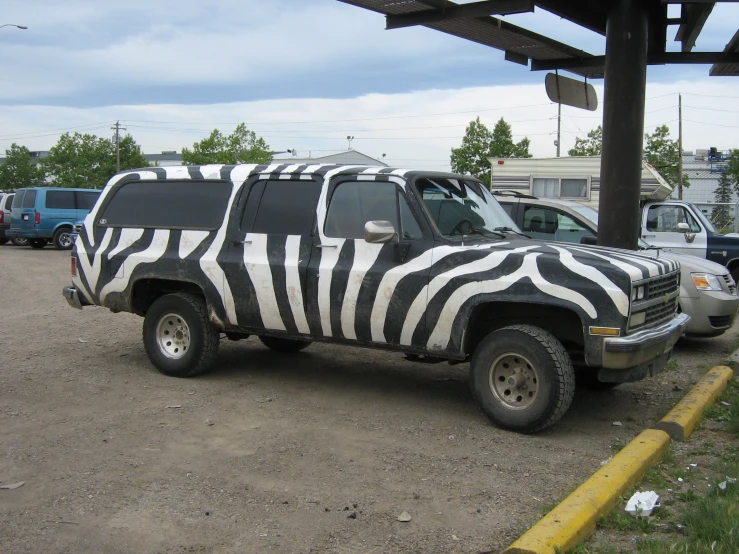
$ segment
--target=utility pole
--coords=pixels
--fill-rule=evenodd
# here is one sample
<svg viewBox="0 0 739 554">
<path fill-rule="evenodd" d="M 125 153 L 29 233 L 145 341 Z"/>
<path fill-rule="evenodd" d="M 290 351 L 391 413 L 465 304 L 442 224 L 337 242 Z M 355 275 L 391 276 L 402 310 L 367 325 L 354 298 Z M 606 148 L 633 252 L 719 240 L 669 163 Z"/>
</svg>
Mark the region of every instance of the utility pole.
<svg viewBox="0 0 739 554">
<path fill-rule="evenodd" d="M 120 172 L 120 151 L 119 147 L 120 143 L 120 130 L 126 130 L 126 127 L 121 127 L 118 120 L 115 125 L 110 128 L 115 130 L 116 159 L 116 173 Z"/>
<path fill-rule="evenodd" d="M 679 121 L 678 144 L 678 199 L 681 200 L 683 199 L 683 172 L 682 153 L 683 149 L 682 144 L 682 105 L 681 94 L 679 94 Z"/>
<path fill-rule="evenodd" d="M 557 130 L 556 157 L 560 157 L 561 132 L 561 103 L 558 103 L 558 121 Z"/>
</svg>

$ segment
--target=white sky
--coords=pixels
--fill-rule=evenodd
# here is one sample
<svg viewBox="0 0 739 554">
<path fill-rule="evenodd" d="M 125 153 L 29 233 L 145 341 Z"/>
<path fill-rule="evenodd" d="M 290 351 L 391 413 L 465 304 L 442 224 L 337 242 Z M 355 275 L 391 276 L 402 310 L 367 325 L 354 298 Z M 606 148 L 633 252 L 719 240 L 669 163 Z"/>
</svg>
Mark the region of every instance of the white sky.
<svg viewBox="0 0 739 554">
<path fill-rule="evenodd" d="M 28 31 L 0 28 L 0 68 L 4 68 L 0 97 L 0 152 L 16 142 L 34 150 L 48 150 L 65 130 L 111 136 L 110 126 L 119 119 L 147 154 L 181 149 L 208 135 L 215 126 L 228 133 L 242 120 L 275 150 L 297 149 L 300 156 L 316 156 L 347 149 L 347 136 L 355 136 L 351 147 L 392 165 L 448 169 L 450 149 L 460 144 L 466 124 L 477 116 L 490 127 L 502 116 L 513 126 L 514 140 L 529 136 L 534 156 L 554 156 L 557 107 L 547 99 L 543 85 L 544 75 L 504 61 L 502 52 L 426 29 L 385 30 L 382 16 L 332 0 L 215 0 L 207 6 L 194 0 L 114 3 L 72 0 L 68 2 L 5 0 L 0 21 L 28 25 Z M 722 150 L 739 147 L 739 78 L 708 78 L 708 66 L 676 66 L 649 68 L 645 131 L 665 122 L 677 136 L 678 92 L 683 94 L 684 149 L 716 147 Z M 603 52 L 603 38 L 538 10 L 534 15 L 513 16 L 510 20 L 596 54 Z M 718 4 L 709 18 L 695 50 L 719 50 L 731 38 L 739 21 L 739 4 Z M 590 112 L 564 107 L 562 122 L 563 153 L 601 121 L 602 111 Z M 667 41 L 671 51 L 676 48 L 672 26 Z M 594 81 L 602 106 L 602 81 Z"/>
</svg>

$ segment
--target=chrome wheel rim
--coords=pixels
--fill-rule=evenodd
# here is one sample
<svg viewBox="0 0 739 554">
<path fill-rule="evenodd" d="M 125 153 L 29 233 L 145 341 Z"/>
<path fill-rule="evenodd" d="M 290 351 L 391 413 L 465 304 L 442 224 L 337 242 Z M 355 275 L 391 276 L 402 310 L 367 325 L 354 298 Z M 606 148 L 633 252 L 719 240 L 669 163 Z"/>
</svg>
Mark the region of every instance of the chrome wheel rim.
<svg viewBox="0 0 739 554">
<path fill-rule="evenodd" d="M 66 248 L 71 246 L 73 242 L 72 238 L 71 238 L 70 234 L 65 232 L 65 233 L 60 234 L 59 239 L 59 241 L 60 245 Z"/>
<path fill-rule="evenodd" d="M 161 317 L 158 322 L 155 330 L 157 344 L 162 354 L 171 359 L 180 359 L 186 354 L 190 346 L 191 339 L 189 327 L 183 318 L 177 314 L 173 313 L 169 313 Z"/>
<path fill-rule="evenodd" d="M 489 375 L 489 386 L 492 393 L 498 401 L 508 409 L 517 410 L 524 410 L 530 408 L 537 398 L 540 382 L 538 373 L 534 365 L 525 357 L 513 352 L 500 355 L 490 366 Z"/>
</svg>

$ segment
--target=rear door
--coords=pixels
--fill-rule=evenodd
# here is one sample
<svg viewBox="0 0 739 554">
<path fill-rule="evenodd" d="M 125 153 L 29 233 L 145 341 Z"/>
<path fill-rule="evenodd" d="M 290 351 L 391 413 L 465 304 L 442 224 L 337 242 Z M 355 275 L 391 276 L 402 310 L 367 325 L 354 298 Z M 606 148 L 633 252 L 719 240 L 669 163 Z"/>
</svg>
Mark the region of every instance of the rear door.
<svg viewBox="0 0 739 554">
<path fill-rule="evenodd" d="M 35 227 L 36 199 L 37 201 L 38 191 L 35 189 L 26 189 L 22 195 L 20 190 L 17 194 L 13 204 L 13 211 L 11 223 L 11 228 L 23 231 L 33 231 Z"/>
<path fill-rule="evenodd" d="M 685 205 L 668 203 L 655 203 L 646 205 L 643 211 L 641 234 L 643 238 L 652 245 L 668 250 L 705 258 L 707 254 L 707 231 L 697 220 Z M 684 233 L 678 230 L 678 223 L 687 223 L 690 228 L 690 233 Z"/>
<path fill-rule="evenodd" d="M 238 220 L 229 231 L 229 246 L 225 258 L 219 259 L 234 299 L 236 321 L 232 321 L 237 327 L 252 329 L 264 329 L 278 333 L 283 332 L 289 335 L 311 335 L 306 308 L 306 271 L 311 256 L 313 244 L 312 232 L 315 224 L 316 208 L 321 191 L 322 180 L 317 177 L 307 180 L 296 174 L 295 178 L 256 177 L 247 182 L 238 207 Z"/>
</svg>

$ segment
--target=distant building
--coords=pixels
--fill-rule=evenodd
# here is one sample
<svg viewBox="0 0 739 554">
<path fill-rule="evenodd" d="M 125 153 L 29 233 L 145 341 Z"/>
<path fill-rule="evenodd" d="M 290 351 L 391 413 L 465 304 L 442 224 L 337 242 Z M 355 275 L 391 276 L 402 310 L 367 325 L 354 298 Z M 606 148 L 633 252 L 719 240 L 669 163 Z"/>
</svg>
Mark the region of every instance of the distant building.
<svg viewBox="0 0 739 554">
<path fill-rule="evenodd" d="M 182 165 L 182 154 L 178 153 L 174 150 L 169 151 L 162 151 L 161 154 L 144 154 L 144 157 L 150 164 L 162 167 L 167 166 L 175 166 Z"/>
<path fill-rule="evenodd" d="M 272 163 L 307 164 L 327 164 L 350 165 L 362 165 L 381 166 L 388 167 L 385 163 L 355 150 L 346 151 L 324 156 L 314 157 L 310 155 L 306 157 L 297 156 L 297 152 L 277 154 L 273 156 Z"/>
<path fill-rule="evenodd" d="M 685 150 L 682 157 L 684 174 L 689 178 L 690 186 L 683 189 L 683 200 L 695 203 L 715 202 L 714 194 L 720 177 L 726 168 L 729 151 L 720 151 L 715 148 L 709 149 L 698 149 L 694 152 Z M 732 192 L 732 203 L 737 201 L 737 194 Z M 673 197 L 678 196 L 673 192 Z"/>
</svg>

